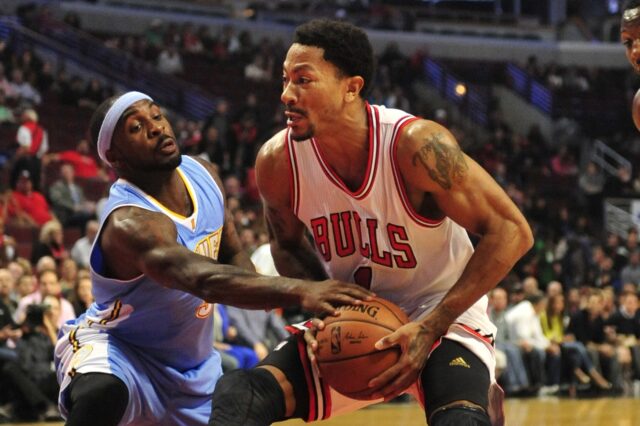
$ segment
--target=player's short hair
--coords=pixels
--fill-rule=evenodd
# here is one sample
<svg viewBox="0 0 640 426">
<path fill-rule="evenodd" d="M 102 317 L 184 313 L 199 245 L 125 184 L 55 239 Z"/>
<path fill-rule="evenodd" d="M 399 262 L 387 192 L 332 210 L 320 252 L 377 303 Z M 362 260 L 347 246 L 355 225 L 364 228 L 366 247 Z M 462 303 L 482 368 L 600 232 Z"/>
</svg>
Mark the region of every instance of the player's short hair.
<svg viewBox="0 0 640 426">
<path fill-rule="evenodd" d="M 361 76 L 364 80 L 364 84 L 360 94 L 361 98 L 366 98 L 370 92 L 375 68 L 373 49 L 366 33 L 361 29 L 349 23 L 325 19 L 314 19 L 297 27 L 294 36 L 294 43 L 322 48 L 324 52 L 323 58 L 337 67 L 343 76 Z"/>
<path fill-rule="evenodd" d="M 105 118 L 108 111 L 114 103 L 121 95 L 116 95 L 109 98 L 104 101 L 97 107 L 92 116 L 90 120 L 89 127 L 89 138 L 93 147 L 97 152 L 97 145 L 100 129 L 103 123 Z"/>
</svg>

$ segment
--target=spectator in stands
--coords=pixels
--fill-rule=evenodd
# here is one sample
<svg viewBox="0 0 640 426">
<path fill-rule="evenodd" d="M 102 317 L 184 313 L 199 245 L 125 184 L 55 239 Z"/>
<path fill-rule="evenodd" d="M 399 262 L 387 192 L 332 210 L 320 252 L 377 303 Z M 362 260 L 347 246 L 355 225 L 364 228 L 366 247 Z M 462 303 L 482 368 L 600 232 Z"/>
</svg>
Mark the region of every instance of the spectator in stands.
<svg viewBox="0 0 640 426">
<path fill-rule="evenodd" d="M 18 97 L 18 93 L 16 92 L 14 87 L 12 86 L 10 81 L 7 77 L 5 71 L 5 67 L 4 63 L 0 62 L 0 89 L 9 100 L 14 100 Z M 4 41 L 0 41 L 0 44 L 5 42 Z"/>
<path fill-rule="evenodd" d="M 35 284 L 36 284 L 34 276 L 31 274 L 26 274 L 19 277 L 16 281 L 16 289 L 18 302 L 20 300 L 29 294 L 33 293 L 35 289 Z"/>
<path fill-rule="evenodd" d="M 624 293 L 621 298 L 621 303 L 618 309 L 610 317 L 607 321 L 607 325 L 612 327 L 616 343 L 618 347 L 618 358 L 621 362 L 623 369 L 627 363 L 633 379 L 640 379 L 640 340 L 640 312 L 638 304 L 638 294 L 635 291 Z"/>
<path fill-rule="evenodd" d="M 603 209 L 602 204 L 602 194 L 605 183 L 605 177 L 598 165 L 594 162 L 590 161 L 584 170 L 579 175 L 578 183 L 581 195 L 583 199 L 582 202 L 591 216 L 597 218 L 601 218 Z"/>
<path fill-rule="evenodd" d="M 14 392 L 15 402 L 13 410 L 17 419 L 44 421 L 47 420 L 59 420 L 60 416 L 56 406 L 58 387 L 55 373 L 52 366 L 54 347 L 49 335 L 50 333 L 45 324 L 45 312 L 49 309 L 49 305 L 39 304 L 30 305 L 21 327 L 22 337 L 17 341 L 16 350 L 18 356 L 16 361 L 5 363 L 0 371 L 2 378 L 7 381 Z M 49 303 L 54 304 L 54 299 L 48 298 Z M 47 314 L 48 320 L 49 322 L 52 314 Z"/>
<path fill-rule="evenodd" d="M 67 150 L 49 154 L 46 157 L 46 161 L 59 161 L 71 164 L 73 166 L 75 177 L 79 179 L 95 179 L 105 181 L 109 179 L 104 172 L 98 165 L 95 158 L 90 153 L 90 147 L 89 142 L 85 139 L 81 139 L 74 150 Z"/>
<path fill-rule="evenodd" d="M 26 169 L 31 173 L 31 177 L 34 189 L 40 190 L 40 186 L 41 162 L 44 155 L 48 152 L 49 148 L 48 133 L 39 123 L 39 117 L 35 110 L 31 109 L 25 109 L 21 115 L 21 124 L 17 132 L 16 139 L 18 147 L 14 157 L 14 164 L 11 176 L 11 186 L 13 187 L 18 177 L 19 172 Z"/>
<path fill-rule="evenodd" d="M 67 257 L 60 262 L 58 266 L 58 273 L 63 295 L 68 298 L 73 291 L 75 285 L 78 278 L 78 265 L 71 257 Z"/>
<path fill-rule="evenodd" d="M 0 268 L 0 301 L 6 308 L 11 315 L 13 315 L 17 307 L 17 302 L 15 292 L 15 286 L 16 282 L 13 276 L 9 270 L 5 268 Z"/>
<path fill-rule="evenodd" d="M 12 124 L 16 122 L 15 116 L 12 109 L 7 104 L 7 99 L 4 91 L 0 87 L 0 125 Z"/>
<path fill-rule="evenodd" d="M 223 370 L 227 371 L 238 368 L 245 369 L 251 368 L 257 364 L 259 360 L 255 351 L 251 348 L 244 346 L 228 343 L 235 341 L 238 333 L 236 328 L 230 324 L 230 320 L 225 306 L 217 303 L 214 306 L 214 347 L 221 353 Z"/>
<path fill-rule="evenodd" d="M 65 322 L 76 317 L 73 307 L 69 301 L 62 296 L 62 288 L 59 281 L 57 273 L 53 270 L 44 270 L 39 275 L 38 281 L 39 283 L 39 289 L 21 299 L 13 319 L 19 324 L 23 322 L 27 315 L 27 306 L 35 304 L 41 304 L 47 296 L 52 295 L 60 300 L 60 316 L 56 327 L 60 327 Z"/>
<path fill-rule="evenodd" d="M 90 275 L 87 270 L 81 270 L 74 285 L 72 294 L 70 296 L 69 300 L 72 304 L 76 317 L 84 313 L 89 307 L 94 300 L 92 292 L 92 283 Z"/>
<path fill-rule="evenodd" d="M 628 264 L 623 267 L 620 274 L 621 279 L 623 283 L 633 283 L 637 288 L 640 284 L 640 250 L 636 249 L 629 254 L 629 259 Z"/>
<path fill-rule="evenodd" d="M 605 322 L 602 316 L 603 304 L 603 297 L 601 291 L 595 290 L 590 293 L 587 307 L 579 311 L 571 317 L 567 330 L 567 334 L 571 340 L 580 341 L 587 348 L 596 368 L 601 369 L 604 377 L 613 384 L 615 389 L 622 389 L 622 378 L 620 366 L 617 357 L 615 346 L 608 341 L 605 331 Z"/>
<path fill-rule="evenodd" d="M 44 196 L 39 192 L 34 189 L 31 172 L 28 170 L 22 170 L 19 173 L 15 188 L 11 195 L 11 201 L 9 205 L 8 212 L 9 221 L 13 222 L 19 225 L 39 227 L 50 221 L 53 217 L 48 204 Z"/>
<path fill-rule="evenodd" d="M 77 264 L 81 268 L 88 268 L 89 266 L 90 252 L 99 228 L 99 223 L 95 220 L 91 220 L 86 223 L 85 230 L 85 235 L 77 240 L 74 244 L 71 251 L 71 257 Z"/>
<path fill-rule="evenodd" d="M 512 395 L 527 391 L 529 387 L 529 381 L 520 349 L 517 344 L 513 342 L 509 335 L 509 327 L 505 318 L 505 314 L 507 310 L 508 294 L 503 288 L 498 287 L 490 292 L 489 309 L 489 314 L 491 321 L 497 326 L 497 332 L 495 342 L 497 350 L 501 351 L 505 354 L 507 361 L 506 366 L 502 374 L 499 378 L 500 383 L 503 387 L 508 395 Z"/>
<path fill-rule="evenodd" d="M 86 199 L 83 188 L 75 182 L 74 167 L 70 164 L 63 163 L 60 169 L 60 178 L 53 183 L 49 190 L 49 196 L 55 215 L 64 227 L 78 227 L 83 230 L 87 221 L 95 218 L 95 214 L 96 208 L 95 203 Z"/>
<path fill-rule="evenodd" d="M 231 306 L 225 306 L 232 325 L 236 327 L 238 334 L 233 343 L 253 349 L 260 361 L 280 342 L 289 336 L 285 329 L 286 325 L 280 316 L 273 311 L 247 310 Z"/>
<path fill-rule="evenodd" d="M 182 58 L 175 45 L 171 44 L 162 49 L 158 56 L 157 63 L 157 68 L 161 73 L 170 74 L 181 74 L 183 71 L 183 63 Z"/>
<path fill-rule="evenodd" d="M 593 364 L 585 347 L 582 342 L 576 341 L 569 337 L 565 336 L 565 310 L 564 297 L 561 293 L 550 297 L 547 307 L 540 315 L 540 320 L 544 334 L 551 342 L 560 346 L 563 362 L 568 368 L 571 373 L 569 393 L 571 397 L 576 397 L 576 378 L 580 383 L 587 384 L 593 380 L 594 384 L 600 389 L 610 389 L 611 385 L 598 371 Z"/>
<path fill-rule="evenodd" d="M 540 322 L 539 315 L 546 307 L 547 299 L 542 293 L 538 292 L 527 296 L 524 300 L 513 307 L 507 312 L 505 318 L 509 328 L 509 334 L 511 338 L 520 347 L 527 371 L 531 386 L 541 388 L 545 383 L 545 378 L 549 385 L 553 386 L 552 391 L 559 384 L 560 350 L 559 345 L 550 342 L 544 335 Z M 547 366 L 546 371 L 550 374 L 545 374 L 545 363 Z"/>
<path fill-rule="evenodd" d="M 40 105 L 42 101 L 42 98 L 39 92 L 29 82 L 25 80 L 23 70 L 16 68 L 12 70 L 10 83 L 13 92 L 17 94 L 21 105 Z"/>
<path fill-rule="evenodd" d="M 6 266 L 9 262 L 13 261 L 16 255 L 17 243 L 15 238 L 5 233 L 5 221 L 8 215 L 8 214 L 5 210 L 0 218 L 0 267 Z M 2 206 L 8 209 L 8 205 Z M 8 197 L 0 196 L 0 198 L 6 198 Z"/>
<path fill-rule="evenodd" d="M 69 256 L 64 243 L 64 235 L 62 226 L 59 221 L 54 219 L 45 223 L 41 228 L 38 241 L 34 246 L 32 252 L 31 260 L 34 264 L 40 261 L 41 258 L 46 257 L 52 257 L 55 261 L 53 267 L 54 269 L 65 259 Z"/>
<path fill-rule="evenodd" d="M 255 82 L 266 82 L 270 81 L 273 73 L 273 61 L 271 61 L 265 56 L 261 54 L 257 54 L 250 63 L 245 66 L 244 71 L 244 76 L 247 80 Z"/>
</svg>

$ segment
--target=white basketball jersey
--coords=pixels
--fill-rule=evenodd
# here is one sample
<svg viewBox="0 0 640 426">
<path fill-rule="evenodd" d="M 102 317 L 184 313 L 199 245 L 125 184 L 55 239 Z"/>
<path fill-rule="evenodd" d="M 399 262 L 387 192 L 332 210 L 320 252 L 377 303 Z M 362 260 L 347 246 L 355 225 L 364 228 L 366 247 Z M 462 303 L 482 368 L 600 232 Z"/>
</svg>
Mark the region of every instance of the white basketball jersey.
<svg viewBox="0 0 640 426">
<path fill-rule="evenodd" d="M 403 111 L 367 104 L 369 127 L 369 156 L 365 177 L 360 187 L 353 193 L 323 159 L 315 139 L 298 142 L 287 136 L 288 151 L 293 173 L 292 180 L 292 206 L 296 215 L 307 227 L 314 239 L 316 247 L 328 273 L 333 278 L 357 283 L 400 306 L 413 320 L 432 310 L 459 278 L 473 252 L 473 247 L 465 229 L 448 218 L 436 221 L 420 216 L 413 208 L 408 199 L 396 159 L 397 144 L 402 127 L 417 119 Z M 487 317 L 487 300 L 486 295 L 456 321 L 486 335 L 495 335 L 495 328 Z"/>
</svg>

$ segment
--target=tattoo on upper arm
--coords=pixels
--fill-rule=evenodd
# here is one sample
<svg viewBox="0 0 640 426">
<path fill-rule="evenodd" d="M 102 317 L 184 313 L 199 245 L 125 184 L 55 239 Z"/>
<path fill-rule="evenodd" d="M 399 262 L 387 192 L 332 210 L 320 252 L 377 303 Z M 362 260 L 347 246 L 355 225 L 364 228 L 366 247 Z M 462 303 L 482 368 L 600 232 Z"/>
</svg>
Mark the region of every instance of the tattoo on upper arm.
<svg viewBox="0 0 640 426">
<path fill-rule="evenodd" d="M 420 162 L 427 171 L 430 177 L 444 189 L 451 189 L 453 182 L 460 182 L 465 176 L 469 168 L 465 160 L 463 152 L 459 147 L 446 144 L 442 142 L 443 134 L 431 134 L 423 145 L 413 156 L 413 165 L 416 166 Z"/>
</svg>

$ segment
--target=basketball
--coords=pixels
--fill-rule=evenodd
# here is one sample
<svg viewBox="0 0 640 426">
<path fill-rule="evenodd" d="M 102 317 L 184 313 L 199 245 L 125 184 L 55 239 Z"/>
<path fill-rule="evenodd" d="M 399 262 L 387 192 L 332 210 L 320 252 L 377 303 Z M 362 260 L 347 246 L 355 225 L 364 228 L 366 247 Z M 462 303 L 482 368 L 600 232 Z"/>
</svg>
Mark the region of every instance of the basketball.
<svg viewBox="0 0 640 426">
<path fill-rule="evenodd" d="M 640 130 L 640 90 L 638 90 L 635 95 L 633 99 L 632 108 L 632 117 L 635 125 L 638 130 Z"/>
<path fill-rule="evenodd" d="M 378 340 L 394 331 L 409 320 L 405 313 L 394 304 L 379 297 L 359 305 L 347 305 L 339 307 L 340 315 L 336 317 L 328 317 L 324 319 L 325 326 L 324 330 L 319 331 L 316 337 L 318 343 L 317 360 L 322 377 L 332 387 L 343 395 L 356 398 L 356 394 L 367 390 L 369 381 L 395 364 L 400 356 L 400 348 L 396 346 L 383 350 L 377 350 L 374 346 Z"/>
</svg>

